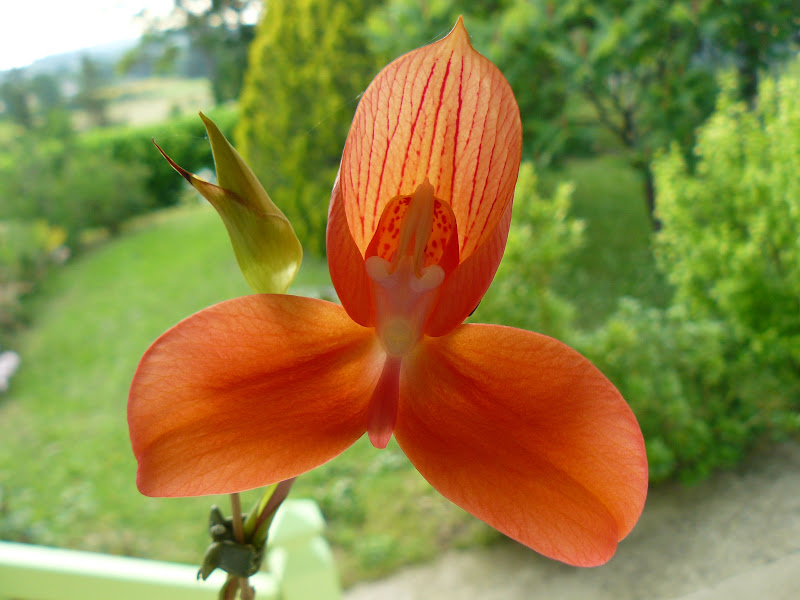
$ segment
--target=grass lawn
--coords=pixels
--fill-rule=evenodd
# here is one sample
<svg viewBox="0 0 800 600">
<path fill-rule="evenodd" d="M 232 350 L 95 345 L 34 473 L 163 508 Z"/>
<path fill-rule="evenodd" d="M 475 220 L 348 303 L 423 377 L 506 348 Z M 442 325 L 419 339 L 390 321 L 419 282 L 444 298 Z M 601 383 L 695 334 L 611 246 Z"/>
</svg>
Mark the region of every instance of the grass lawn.
<svg viewBox="0 0 800 600">
<path fill-rule="evenodd" d="M 144 79 L 121 80 L 104 89 L 104 97 L 108 102 L 107 115 L 113 124 L 140 125 L 163 122 L 177 114 L 196 113 L 198 107 L 209 109 L 215 105 L 210 83 L 207 79 L 197 79 L 174 77 L 153 77 Z M 75 119 L 74 124 L 80 130 L 88 128 L 91 121 L 85 111 L 75 110 L 73 114 Z"/>
<path fill-rule="evenodd" d="M 155 337 L 182 318 L 207 305 L 249 292 L 237 268 L 224 229 L 209 207 L 185 207 L 160 213 L 116 240 L 84 254 L 54 274 L 34 301 L 35 326 L 20 338 L 18 346 L 24 363 L 9 393 L 0 398 L 0 537 L 43 544 L 197 563 L 207 543 L 205 530 L 208 506 L 215 501 L 228 509 L 228 498 L 150 499 L 140 496 L 135 487 L 135 462 L 130 450 L 125 414 L 128 386 L 139 358 Z M 364 438 L 340 458 L 299 480 L 292 493 L 296 497 L 312 497 L 320 502 L 330 522 L 329 536 L 334 545 L 345 581 L 383 574 L 400 564 L 432 557 L 445 547 L 470 544 L 498 534 L 437 495 L 413 469 L 394 443 L 385 451 L 376 451 Z M 324 262 L 306 259 L 293 289 L 305 295 L 329 291 L 330 282 Z"/>
<path fill-rule="evenodd" d="M 130 451 L 125 413 L 128 387 L 139 358 L 155 337 L 182 318 L 213 303 L 248 293 L 216 214 L 206 206 L 191 206 L 160 212 L 131 227 L 124 235 L 75 259 L 51 277 L 33 301 L 34 327 L 21 336 L 18 345 L 24 364 L 9 393 L 0 399 L 0 537 L 44 544 L 187 562 L 198 562 L 207 543 L 205 530 L 208 506 L 215 502 L 228 509 L 228 498 L 150 499 L 140 496 L 135 487 L 135 462 Z M 419 476 L 393 441 L 385 451 L 377 451 L 363 438 L 338 459 L 300 478 L 292 493 L 296 497 L 312 497 L 320 503 L 329 522 L 329 533 L 345 583 L 385 574 L 400 565 L 430 559 L 445 549 L 500 539 L 500 535 L 444 499 Z M 649 226 L 636 176 L 617 158 L 571 162 L 562 172 L 542 176 L 545 187 L 556 178 L 575 181 L 574 213 L 587 221 L 587 242 L 560 283 L 562 293 L 578 305 L 584 327 L 596 325 L 613 309 L 620 294 L 631 294 L 657 301 L 666 288 L 654 274 L 649 250 Z M 307 258 L 292 291 L 306 295 L 328 294 L 331 285 L 324 262 Z"/>
<path fill-rule="evenodd" d="M 565 274 L 556 282 L 557 292 L 577 305 L 577 325 L 588 328 L 597 326 L 614 311 L 621 296 L 632 296 L 646 301 L 656 306 L 665 306 L 669 298 L 670 290 L 662 275 L 656 271 L 651 249 L 652 232 L 640 175 L 631 168 L 623 155 L 606 155 L 596 158 L 576 159 L 567 163 L 563 169 L 542 173 L 541 182 L 545 195 L 560 181 L 572 181 L 575 187 L 572 197 L 572 215 L 585 221 L 585 244 L 571 259 Z"/>
</svg>

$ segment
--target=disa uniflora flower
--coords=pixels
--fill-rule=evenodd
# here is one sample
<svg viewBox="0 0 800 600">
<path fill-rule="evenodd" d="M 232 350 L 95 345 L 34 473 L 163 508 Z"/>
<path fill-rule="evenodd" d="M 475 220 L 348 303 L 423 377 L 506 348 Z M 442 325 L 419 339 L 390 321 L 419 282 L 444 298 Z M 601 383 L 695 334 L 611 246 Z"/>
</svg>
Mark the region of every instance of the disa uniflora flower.
<svg viewBox="0 0 800 600">
<path fill-rule="evenodd" d="M 346 142 L 329 209 L 327 248 L 331 277 L 343 305 L 289 295 L 259 294 L 223 302 L 189 317 L 162 335 L 143 356 L 131 387 L 128 414 L 133 449 L 139 465 L 137 484 L 144 495 L 187 496 L 236 492 L 295 477 L 334 458 L 367 432 L 373 446 L 384 448 L 392 436 L 422 475 L 447 498 L 512 538 L 549 557 L 582 567 L 606 562 L 640 517 L 647 490 L 647 465 L 643 439 L 635 417 L 615 387 L 585 357 L 553 338 L 509 327 L 462 323 L 478 304 L 494 276 L 505 247 L 521 153 L 521 120 L 513 92 L 498 69 L 472 48 L 461 20 L 445 39 L 398 58 L 380 72 L 363 95 Z"/>
</svg>

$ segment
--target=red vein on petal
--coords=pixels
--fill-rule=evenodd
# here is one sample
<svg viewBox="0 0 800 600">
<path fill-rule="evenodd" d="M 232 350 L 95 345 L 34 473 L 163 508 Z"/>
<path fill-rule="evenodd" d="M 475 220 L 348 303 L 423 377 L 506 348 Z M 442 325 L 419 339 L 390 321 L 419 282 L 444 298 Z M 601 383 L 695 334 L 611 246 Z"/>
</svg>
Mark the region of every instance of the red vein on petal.
<svg viewBox="0 0 800 600">
<path fill-rule="evenodd" d="M 484 116 L 482 124 L 480 128 L 481 136 L 478 146 L 478 155 L 476 161 L 476 167 L 473 174 L 472 181 L 472 190 L 467 210 L 467 222 L 464 227 L 468 227 L 477 215 L 477 206 L 475 214 L 473 211 L 473 203 L 477 186 L 477 180 L 478 174 L 481 164 L 481 157 L 483 153 L 484 143 L 484 138 L 486 130 L 486 116 Z M 463 255 L 469 235 L 465 229 L 465 236 L 460 240 L 460 253 Z M 476 106 L 478 106 L 478 99 L 476 96 Z M 481 89 L 479 85 L 478 90 L 478 96 Z M 477 108 L 475 113 L 477 116 Z"/>
<path fill-rule="evenodd" d="M 386 165 L 388 160 L 394 135 L 398 129 L 402 114 L 403 105 L 405 101 L 406 84 L 401 86 L 402 93 L 399 106 L 397 110 L 397 118 L 394 129 L 391 135 L 387 135 L 386 146 L 386 151 L 384 156 L 378 181 L 378 185 L 375 193 L 378 200 L 376 201 L 373 222 L 378 218 L 378 213 L 377 209 L 378 205 L 381 201 L 382 196 L 390 196 L 386 199 L 387 203 L 395 194 L 382 194 L 381 191 L 383 183 Z M 408 61 L 401 59 L 403 61 L 398 64 L 398 68 L 394 73 L 394 78 L 389 86 L 390 90 L 394 88 L 394 82 L 398 77 L 400 73 L 400 67 L 405 67 Z M 388 134 L 389 122 L 390 110 L 387 110 L 387 134 Z M 408 82 L 408 73 L 404 78 L 404 82 Z M 385 201 L 381 207 L 381 212 L 386 203 Z M 410 72 L 410 65 L 406 67 Z"/>
<path fill-rule="evenodd" d="M 435 108 L 435 113 L 428 160 L 429 164 L 431 162 L 433 155 L 433 151 L 436 140 L 436 133 L 443 104 L 445 89 L 449 75 L 452 59 L 454 52 L 451 52 L 450 56 L 447 60 L 445 71 L 441 84 L 438 102 Z"/>
<path fill-rule="evenodd" d="M 493 211 L 499 197 L 504 197 L 508 194 L 513 194 L 513 189 L 510 193 L 505 191 L 511 182 L 507 182 L 505 188 L 499 189 L 494 199 L 491 210 Z M 504 175 L 509 164 L 514 164 L 515 161 L 510 160 L 511 156 L 508 153 L 504 162 L 502 175 Z M 479 239 L 482 238 L 488 227 L 489 220 L 487 219 L 483 221 L 483 226 L 479 235 Z M 505 205 L 507 206 L 509 202 L 513 201 L 513 198 L 509 198 Z M 499 220 L 495 224 L 496 227 L 500 222 Z M 503 181 L 502 177 L 500 181 Z"/>
<path fill-rule="evenodd" d="M 431 70 L 423 90 L 419 105 L 417 108 L 417 113 L 412 124 L 410 135 L 406 149 L 405 156 L 407 157 L 413 140 L 416 127 L 423 105 L 424 107 L 425 100 L 431 79 L 433 78 L 438 61 L 438 57 L 431 66 Z M 408 162 L 406 159 L 403 163 L 400 175 L 400 182 L 404 181 L 403 180 L 405 169 Z"/>
<path fill-rule="evenodd" d="M 365 185 L 363 189 L 360 187 L 361 175 L 360 165 L 363 164 L 363 160 L 359 160 L 359 187 L 357 188 L 359 195 L 363 194 L 363 204 L 366 205 L 366 200 L 369 193 L 369 189 L 372 172 L 372 162 L 375 145 L 374 141 L 376 133 L 374 124 L 373 123 L 372 138 L 372 143 L 370 144 L 369 157 L 367 161 L 367 175 Z M 364 206 L 360 206 L 360 214 L 362 214 L 361 223 L 362 230 L 361 235 L 363 240 L 367 238 L 365 227 L 365 221 L 363 217 L 364 210 Z M 377 87 L 374 93 L 380 98 L 380 94 L 384 81 L 383 77 L 376 82 Z M 385 153 L 383 163 L 385 167 L 386 157 Z M 374 107 L 371 104 L 372 112 L 374 115 Z M 360 135 L 359 140 L 364 139 Z M 359 158 L 362 156 L 359 151 Z"/>
<path fill-rule="evenodd" d="M 464 62 L 463 56 L 461 62 L 461 66 L 459 78 L 458 101 L 458 108 L 456 112 L 455 135 L 453 150 L 453 157 L 451 174 L 450 195 L 450 199 L 451 205 L 453 200 L 455 185 L 455 178 L 458 149 L 458 143 L 460 128 L 460 119 L 463 106 L 463 96 L 462 98 L 463 88 Z"/>
<path fill-rule="evenodd" d="M 506 204 L 513 201 L 513 194 L 516 181 L 516 177 L 510 176 L 519 160 L 517 152 L 508 151 L 508 146 L 506 146 L 505 158 L 498 182 L 498 189 L 492 207 L 493 211 L 499 198 L 506 198 Z M 508 143 L 508 135 L 514 130 L 515 114 L 513 110 L 507 110 L 501 112 L 507 116 L 502 128 L 498 128 L 498 131 L 502 131 L 502 138 Z M 516 145 L 513 148 L 518 149 Z M 486 229 L 486 223 L 483 228 Z M 504 206 L 501 210 L 505 210 Z"/>
<path fill-rule="evenodd" d="M 492 178 L 494 157 L 498 144 L 497 135 L 499 133 L 496 121 L 494 122 L 495 140 L 491 147 L 485 178 L 483 178 L 483 187 L 480 194 L 481 202 L 476 208 L 476 212 L 474 218 L 470 219 L 468 226 L 469 228 L 466 233 L 466 237 L 472 237 L 473 231 L 479 220 L 483 221 L 482 233 L 485 228 L 491 209 L 482 211 L 480 210 L 485 204 L 487 197 L 491 197 L 491 194 L 487 193 Z M 488 114 L 484 122 L 484 130 L 487 128 Z M 492 203 L 492 209 L 497 199 L 495 194 Z M 480 237 L 475 241 L 475 245 L 479 244 Z"/>
<path fill-rule="evenodd" d="M 509 149 L 508 143 L 513 140 L 508 139 L 509 134 L 514 130 L 515 114 L 514 110 L 508 110 L 508 101 L 506 100 L 498 105 L 494 120 L 495 141 L 489 161 L 488 171 L 489 175 L 500 170 L 499 176 L 490 179 L 487 177 L 481 198 L 492 198 L 491 206 L 480 215 L 482 222 L 481 230 L 476 239 L 476 245 L 479 244 L 485 232 L 490 229 L 489 224 L 492 215 L 498 210 L 505 210 L 505 206 L 497 210 L 497 203 L 502 200 L 506 204 L 512 200 L 515 178 L 507 177 L 509 165 L 513 171 L 513 166 L 518 158 L 517 152 Z M 470 237 L 475 238 L 473 229 L 477 224 L 477 214 L 475 219 L 470 222 Z M 495 162 L 500 159 L 495 157 L 496 150 L 500 150 L 500 156 L 503 161 L 501 169 Z M 502 79 L 496 78 L 498 83 L 502 84 Z"/>
</svg>

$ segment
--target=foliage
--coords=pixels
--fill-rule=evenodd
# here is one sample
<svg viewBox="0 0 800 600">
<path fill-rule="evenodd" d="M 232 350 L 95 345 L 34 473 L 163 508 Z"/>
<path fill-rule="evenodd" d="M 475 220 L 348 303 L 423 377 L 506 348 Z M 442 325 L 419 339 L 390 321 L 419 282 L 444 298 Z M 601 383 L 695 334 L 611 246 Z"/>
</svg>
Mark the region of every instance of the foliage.
<svg viewBox="0 0 800 600">
<path fill-rule="evenodd" d="M 10 335 L 18 330 L 28 317 L 23 306 L 23 298 L 31 292 L 44 275 L 47 269 L 59 256 L 59 250 L 65 239 L 64 229 L 49 226 L 45 221 L 0 221 L 0 343 L 7 344 Z"/>
<path fill-rule="evenodd" d="M 672 2 L 616 0 L 573 0 L 554 7 L 548 28 L 552 35 L 553 50 L 571 83 L 569 91 L 578 94 L 595 109 L 597 122 L 616 137 L 623 146 L 631 151 L 632 164 L 643 173 L 649 210 L 654 210 L 654 194 L 649 164 L 654 154 L 674 140 L 688 148 L 693 142 L 694 131 L 711 112 L 716 89 L 715 74 L 721 65 L 738 64 L 754 78 L 758 70 L 768 66 L 770 60 L 789 55 L 796 29 L 786 2 L 767 3 L 756 0 L 729 2 L 682 0 Z"/>
<path fill-rule="evenodd" d="M 514 89 L 523 117 L 524 145 L 525 153 L 541 165 L 559 161 L 566 155 L 578 156 L 587 154 L 592 148 L 586 126 L 578 120 L 569 86 L 570 81 L 551 40 L 560 33 L 553 31 L 551 3 L 511 0 L 500 14 L 487 49 L 489 57 L 498 64 Z"/>
<path fill-rule="evenodd" d="M 42 220 L 66 229 L 69 243 L 74 245 L 82 231 L 92 228 L 107 228 L 114 234 L 124 220 L 153 207 L 144 187 L 147 174 L 146 167 L 136 164 L 124 164 L 106 155 L 89 152 L 58 140 L 21 139 L 0 167 L 0 193 L 6 200 L 0 208 L 0 219 Z"/>
<path fill-rule="evenodd" d="M 47 219 L 46 214 L 52 207 L 50 194 L 57 185 L 53 180 L 60 170 L 67 155 L 65 142 L 54 139 L 40 139 L 22 134 L 3 141 L 4 150 L 0 155 L 0 196 L 3 200 L 0 206 L 0 220 L 14 219 L 21 220 Z"/>
<path fill-rule="evenodd" d="M 800 106 L 800 63 L 796 62 L 782 77 L 762 80 L 756 105 L 749 111 L 745 102 L 736 100 L 737 81 L 730 76 L 723 79 L 723 89 L 715 113 L 699 131 L 695 167 L 688 166 L 677 146 L 654 163 L 659 196 L 659 215 L 665 227 L 658 237 L 658 260 L 676 289 L 676 302 L 697 318 L 712 318 L 725 324 L 741 351 L 732 367 L 755 372 L 749 387 L 761 385 L 773 393 L 765 403 L 776 413 L 800 409 L 800 244 L 797 237 L 800 230 Z"/>
<path fill-rule="evenodd" d="M 702 4 L 703 26 L 704 33 L 712 46 L 709 50 L 718 55 L 728 64 L 736 68 L 738 75 L 738 88 L 744 100 L 751 103 L 756 95 L 761 75 L 779 65 L 797 51 L 800 40 L 797 35 L 800 20 L 794 0 L 773 0 L 769 2 L 750 0 L 727 0 L 723 2 L 707 0 Z"/>
<path fill-rule="evenodd" d="M 53 182 L 55 188 L 50 197 L 50 208 L 44 215 L 50 221 L 66 228 L 72 241 L 82 232 L 91 229 L 105 228 L 112 234 L 118 233 L 123 223 L 132 217 L 146 212 L 154 206 L 144 187 L 148 174 L 148 168 L 138 164 L 127 164 L 96 154 L 75 153 L 67 158 L 59 175 Z"/>
<path fill-rule="evenodd" d="M 307 251 L 323 254 L 328 201 L 346 136 L 358 98 L 374 74 L 376 66 L 366 52 L 366 44 L 356 25 L 363 19 L 369 3 L 362 0 L 349 0 L 345 2 L 304 0 L 296 2 L 273 0 L 269 4 L 251 49 L 250 60 L 240 104 L 240 121 L 235 133 L 235 145 L 259 177 L 268 192 L 290 220 Z"/>
<path fill-rule="evenodd" d="M 152 199 L 153 207 L 173 206 L 178 200 L 179 192 L 186 184 L 166 163 L 150 140 L 154 137 L 164 149 L 194 172 L 198 172 L 204 167 L 213 169 L 213 161 L 209 144 L 205 142 L 206 133 L 201 119 L 194 115 L 187 115 L 162 124 L 132 127 L 120 127 L 89 131 L 78 140 L 82 149 L 94 155 L 108 157 L 126 165 L 140 165 L 146 169 L 146 179 L 144 183 L 148 197 Z M 223 131 L 231 131 L 237 118 L 235 110 L 227 109 L 218 109 L 208 112 Z"/>
<path fill-rule="evenodd" d="M 3 116 L 27 133 L 32 132 L 43 133 L 50 137 L 68 138 L 72 131 L 72 126 L 68 115 L 67 106 L 57 77 L 47 73 L 39 73 L 31 77 L 25 69 L 14 69 L 5 73 L 0 84 L 0 105 Z"/>
<path fill-rule="evenodd" d="M 641 176 L 622 155 L 568 160 L 563 166 L 540 171 L 543 195 L 553 194 L 562 181 L 569 181 L 575 186 L 571 198 L 572 214 L 585 222 L 585 244 L 567 258 L 564 273 L 556 277 L 554 283 L 555 291 L 576 303 L 575 325 L 584 329 L 597 327 L 616 311 L 619 296 L 632 296 L 655 306 L 666 306 L 671 296 L 671 291 L 662 273 L 657 269 L 652 250 L 652 231 L 650 227 L 650 217 L 643 199 L 643 189 Z"/>
<path fill-rule="evenodd" d="M 728 362 L 732 355 L 731 339 L 724 325 L 718 321 L 691 318 L 680 305 L 664 309 L 647 307 L 635 299 L 622 298 L 617 312 L 596 330 L 575 336 L 576 344 L 617 386 L 636 414 L 646 442 L 651 481 L 659 481 L 676 476 L 689 481 L 706 478 L 714 468 L 734 466 L 754 438 L 763 431 L 766 420 L 756 399 L 738 394 Z"/>
<path fill-rule="evenodd" d="M 659 0 L 576 0 L 501 0 L 471 4 L 466 17 L 475 45 L 501 68 L 515 91 L 523 117 L 526 156 L 542 164 L 599 149 L 627 149 L 632 165 L 641 172 L 649 210 L 653 211 L 654 195 L 649 164 L 656 152 L 674 140 L 690 148 L 695 130 L 711 112 L 716 89 L 715 73 L 721 66 L 736 65 L 745 77 L 743 87 L 752 88 L 760 73 L 796 50 L 795 34 L 798 23 L 792 2 L 685 0 L 666 2 Z M 366 24 L 372 50 L 380 54 L 397 55 L 445 33 L 463 9 L 455 1 L 390 0 L 372 12 Z"/>
<path fill-rule="evenodd" d="M 13 69 L 6 74 L 0 84 L 0 99 L 2 103 L 5 115 L 9 117 L 11 120 L 25 129 L 32 129 L 34 124 L 29 94 L 29 88 L 27 82 L 24 77 L 24 72 L 20 69 Z"/>
<path fill-rule="evenodd" d="M 617 312 L 593 332 L 576 336 L 576 344 L 616 383 L 636 413 L 646 440 L 653 481 L 674 477 L 691 480 L 705 477 L 715 468 L 732 466 L 761 438 L 800 430 L 798 411 L 800 396 L 800 283 L 800 185 L 796 176 L 800 163 L 800 64 L 780 79 L 763 79 L 755 108 L 749 110 L 746 102 L 737 100 L 740 83 L 731 75 L 724 78 L 716 112 L 699 131 L 694 162 L 690 164 L 677 145 L 653 163 L 658 193 L 658 214 L 664 226 L 657 236 L 658 264 L 676 290 L 668 308 L 651 308 L 634 299 L 622 299 Z"/>
<path fill-rule="evenodd" d="M 405 53 L 433 42 L 447 34 L 453 27 L 459 15 L 463 16 L 471 38 L 480 40 L 480 47 L 489 41 L 494 31 L 493 22 L 502 9 L 508 4 L 508 0 L 478 0 L 460 7 L 452 0 L 436 0 L 432 1 L 414 0 L 388 0 L 375 6 L 366 17 L 364 27 L 370 50 L 381 58 L 381 62 L 387 62 Z"/>
<path fill-rule="evenodd" d="M 80 69 L 77 78 L 78 90 L 74 100 L 77 105 L 86 111 L 94 126 L 103 128 L 109 124 L 108 109 L 108 101 L 103 92 L 103 88 L 111 76 L 110 69 L 87 55 L 81 57 Z"/>
<path fill-rule="evenodd" d="M 45 221 L 0 221 L 0 281 L 30 281 L 39 279 L 43 271 L 51 260 L 50 255 L 60 247 L 65 240 L 65 232 L 61 228 L 49 226 Z"/>
<path fill-rule="evenodd" d="M 35 288 L 53 257 L 53 236 L 63 236 L 57 244 L 66 243 L 75 248 L 86 230 L 103 229 L 114 235 L 126 220 L 151 210 L 159 203 L 175 204 L 185 183 L 168 166 L 150 141 L 154 131 L 150 128 L 120 128 L 95 130 L 74 138 L 45 138 L 35 132 L 22 133 L 19 127 L 2 130 L 3 151 L 0 156 L 0 229 L 0 337 L 17 329 L 29 319 L 22 300 Z M 178 119 L 166 127 L 172 147 L 199 168 L 213 164 L 209 146 L 201 139 L 205 134 L 200 118 Z M 216 114 L 230 128 L 235 118 L 233 111 L 221 111 Z"/>
<path fill-rule="evenodd" d="M 553 290 L 553 277 L 563 273 L 567 258 L 583 244 L 584 223 L 569 216 L 572 185 L 561 184 L 550 199 L 541 197 L 537 189 L 537 178 L 531 163 L 522 163 L 514 200 L 514 215 L 504 257 L 495 280 L 477 310 L 476 318 L 481 321 L 495 322 L 541 332 L 562 339 L 569 335 L 574 310 L 574 306 Z"/>
</svg>

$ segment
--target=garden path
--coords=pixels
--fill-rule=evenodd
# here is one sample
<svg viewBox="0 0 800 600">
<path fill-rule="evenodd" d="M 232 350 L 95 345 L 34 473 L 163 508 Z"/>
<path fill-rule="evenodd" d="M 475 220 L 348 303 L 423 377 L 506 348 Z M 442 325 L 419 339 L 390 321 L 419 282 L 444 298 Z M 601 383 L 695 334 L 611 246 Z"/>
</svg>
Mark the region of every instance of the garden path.
<svg viewBox="0 0 800 600">
<path fill-rule="evenodd" d="M 715 475 L 709 480 L 693 486 L 671 484 L 653 489 L 640 522 L 608 565 L 593 569 L 577 569 L 547 560 L 514 543 L 502 543 L 489 548 L 447 553 L 431 564 L 408 568 L 380 581 L 359 583 L 345 593 L 345 600 L 550 600 L 787 600 L 800 598 L 800 443 L 785 443 L 756 454 L 740 469 Z"/>
</svg>

